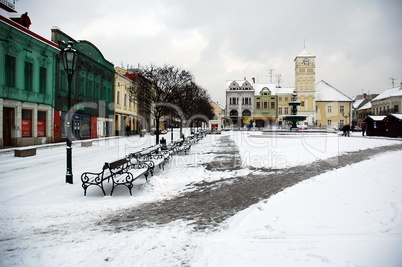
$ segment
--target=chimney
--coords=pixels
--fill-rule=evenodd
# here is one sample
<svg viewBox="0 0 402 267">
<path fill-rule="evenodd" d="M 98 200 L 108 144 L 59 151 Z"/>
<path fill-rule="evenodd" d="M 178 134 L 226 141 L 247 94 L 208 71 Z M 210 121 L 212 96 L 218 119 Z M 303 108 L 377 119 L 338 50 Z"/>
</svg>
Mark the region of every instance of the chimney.
<svg viewBox="0 0 402 267">
<path fill-rule="evenodd" d="M 252 80 L 255 85 L 255 77 L 253 77 Z"/>
<path fill-rule="evenodd" d="M 367 98 L 367 94 L 365 93 L 363 93 L 363 97 L 364 99 Z"/>
<path fill-rule="evenodd" d="M 244 77 L 244 80 L 246 80 L 246 77 Z"/>
</svg>

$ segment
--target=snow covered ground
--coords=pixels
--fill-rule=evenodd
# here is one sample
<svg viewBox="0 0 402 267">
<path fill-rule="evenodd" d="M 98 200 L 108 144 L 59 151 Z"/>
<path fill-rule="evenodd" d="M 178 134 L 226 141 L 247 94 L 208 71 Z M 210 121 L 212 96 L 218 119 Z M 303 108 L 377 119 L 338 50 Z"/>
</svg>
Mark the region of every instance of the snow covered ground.
<svg viewBox="0 0 402 267">
<path fill-rule="evenodd" d="M 243 166 L 242 170 L 214 172 L 205 170 L 203 163 L 212 161 L 217 148 L 213 146 L 219 135 L 209 135 L 192 148 L 189 155 L 176 155 L 164 171 L 158 172 L 146 183 L 143 178 L 136 180 L 132 198 L 125 187 L 118 188 L 112 196 L 103 197 L 100 188 L 89 187 L 87 197 L 83 196 L 80 180 L 81 173 L 85 171 L 99 171 L 104 162 L 120 158 L 131 152 L 152 144 L 153 138 L 147 136 L 143 139 L 138 137 L 102 139 L 91 147 L 80 147 L 78 143 L 74 143 L 73 154 L 74 185 L 65 184 L 65 146 L 44 146 L 38 150 L 36 156 L 27 158 L 15 158 L 12 152 L 0 153 L 0 221 L 1 225 L 0 244 L 0 266 L 222 266 L 402 266 L 402 177 L 399 164 L 402 157 L 402 150 L 384 153 L 361 162 L 321 174 L 287 189 L 240 212 L 222 224 L 217 231 L 195 232 L 188 221 L 175 221 L 165 225 L 151 225 L 140 230 L 116 232 L 99 223 L 103 219 L 112 217 L 119 210 L 145 203 L 174 197 L 185 191 L 194 190 L 190 184 L 202 180 L 211 181 L 249 174 L 256 168 L 281 169 L 308 164 L 318 159 L 331 159 L 330 163 L 336 166 L 336 156 L 341 157 L 343 153 L 374 147 L 400 144 L 401 140 L 363 137 L 357 132 L 348 138 L 332 134 L 286 135 L 255 132 L 222 132 L 234 140 L 240 151 Z M 170 140 L 170 133 L 165 138 Z"/>
</svg>

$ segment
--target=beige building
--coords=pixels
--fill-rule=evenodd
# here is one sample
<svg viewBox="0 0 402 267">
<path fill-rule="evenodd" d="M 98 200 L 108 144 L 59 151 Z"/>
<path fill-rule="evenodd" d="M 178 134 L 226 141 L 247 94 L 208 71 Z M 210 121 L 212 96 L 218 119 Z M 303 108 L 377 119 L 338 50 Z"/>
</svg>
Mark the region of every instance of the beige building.
<svg viewBox="0 0 402 267">
<path fill-rule="evenodd" d="M 277 125 L 280 126 L 285 126 L 286 122 L 284 122 L 282 117 L 291 114 L 291 106 L 289 106 L 289 102 L 293 101 L 292 100 L 292 95 L 295 88 L 290 87 L 286 87 L 284 88 L 282 87 L 277 89 L 278 109 L 278 120 Z"/>
<path fill-rule="evenodd" d="M 316 92 L 316 111 L 314 120 L 315 120 L 318 126 L 334 126 L 340 129 L 344 124 L 351 124 L 352 120 L 352 106 L 353 100 L 323 80 L 317 83 L 315 88 Z"/>
<path fill-rule="evenodd" d="M 310 125 L 315 123 L 315 111 L 316 105 L 315 100 L 315 60 L 316 56 L 311 54 L 305 47 L 304 50 L 294 59 L 295 65 L 295 89 L 298 95 L 299 100 L 301 104 L 299 108 L 298 115 L 303 115 L 307 116 L 306 122 Z"/>
<path fill-rule="evenodd" d="M 212 105 L 214 116 L 213 120 L 221 120 L 223 125 L 225 113 L 225 111 L 224 107 L 217 102 L 211 101 L 210 102 L 211 107 Z"/>
<path fill-rule="evenodd" d="M 126 76 L 129 72 L 124 69 L 119 67 L 115 67 L 115 104 L 114 102 L 115 110 L 115 135 L 126 135 L 133 134 L 138 132 L 138 106 L 135 99 L 131 95 L 129 90 L 134 86 L 132 79 Z"/>
</svg>

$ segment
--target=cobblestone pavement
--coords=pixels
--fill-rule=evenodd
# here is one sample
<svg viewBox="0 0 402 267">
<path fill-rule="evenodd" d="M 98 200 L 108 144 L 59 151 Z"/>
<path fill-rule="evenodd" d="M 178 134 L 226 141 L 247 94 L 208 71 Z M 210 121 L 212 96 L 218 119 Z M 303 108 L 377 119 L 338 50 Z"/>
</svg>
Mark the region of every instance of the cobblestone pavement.
<svg viewBox="0 0 402 267">
<path fill-rule="evenodd" d="M 209 182 L 201 182 L 194 185 L 198 188 L 194 191 L 187 192 L 175 198 L 141 205 L 133 208 L 122 210 L 112 218 L 98 223 L 102 225 L 108 224 L 113 231 L 128 231 L 152 224 L 165 224 L 177 220 L 186 220 L 193 224 L 195 229 L 200 230 L 208 228 L 213 229 L 226 219 L 254 204 L 304 180 L 331 170 L 362 161 L 382 152 L 402 149 L 402 144 L 390 146 L 351 152 L 336 158 L 317 161 L 311 164 L 280 170 L 267 170 L 263 173 L 249 175 L 245 177 L 234 177 L 229 180 Z M 239 153 L 233 141 L 227 136 L 222 136 L 216 145 L 226 148 L 221 152 L 217 152 L 213 162 L 206 164 L 207 170 L 232 170 L 239 169 L 241 165 Z M 331 164 L 332 160 L 338 164 Z"/>
</svg>

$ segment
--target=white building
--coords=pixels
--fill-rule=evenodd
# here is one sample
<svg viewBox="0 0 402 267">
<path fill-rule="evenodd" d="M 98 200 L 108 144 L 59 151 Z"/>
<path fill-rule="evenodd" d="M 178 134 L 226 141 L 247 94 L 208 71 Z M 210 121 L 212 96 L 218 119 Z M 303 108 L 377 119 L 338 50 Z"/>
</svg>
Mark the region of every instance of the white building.
<svg viewBox="0 0 402 267">
<path fill-rule="evenodd" d="M 244 80 L 236 80 L 228 81 L 226 92 L 226 109 L 225 107 L 226 114 L 226 118 L 228 124 L 233 125 L 238 127 L 242 127 L 245 119 L 253 117 L 254 103 L 254 97 L 255 91 L 253 87 L 253 83 L 249 81 L 245 78 Z"/>
<path fill-rule="evenodd" d="M 373 114 L 376 115 L 386 115 L 390 113 L 401 113 L 402 101 L 402 84 L 398 87 L 388 89 L 383 92 L 371 101 Z"/>
</svg>

